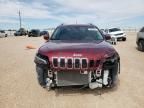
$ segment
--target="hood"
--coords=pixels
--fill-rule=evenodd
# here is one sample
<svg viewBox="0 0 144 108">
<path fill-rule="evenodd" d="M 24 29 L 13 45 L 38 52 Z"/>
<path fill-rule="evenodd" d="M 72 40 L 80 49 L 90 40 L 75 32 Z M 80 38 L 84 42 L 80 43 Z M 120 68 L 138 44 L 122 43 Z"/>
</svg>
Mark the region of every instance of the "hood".
<svg viewBox="0 0 144 108">
<path fill-rule="evenodd" d="M 108 34 L 113 35 L 114 35 L 122 33 L 125 33 L 122 31 L 114 31 L 116 32 L 111 32 Z"/>
<path fill-rule="evenodd" d="M 41 54 L 42 54 L 49 57 L 50 60 L 53 57 L 76 57 L 89 58 L 96 59 L 94 58 L 100 59 L 102 57 L 107 56 L 111 56 L 116 52 L 114 48 L 107 42 L 103 41 L 83 42 L 85 41 L 81 42 L 78 42 L 74 41 L 76 42 L 68 41 L 50 41 L 46 43 L 40 47 L 38 52 Z"/>
</svg>

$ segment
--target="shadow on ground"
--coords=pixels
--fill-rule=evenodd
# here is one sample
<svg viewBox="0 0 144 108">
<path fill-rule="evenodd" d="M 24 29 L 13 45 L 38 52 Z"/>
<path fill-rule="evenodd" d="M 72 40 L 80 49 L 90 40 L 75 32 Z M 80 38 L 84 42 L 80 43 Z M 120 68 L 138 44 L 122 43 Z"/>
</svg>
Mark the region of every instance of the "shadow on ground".
<svg viewBox="0 0 144 108">
<path fill-rule="evenodd" d="M 111 88 L 99 88 L 91 90 L 90 88 L 86 87 L 82 88 L 84 87 L 75 86 L 71 87 L 64 87 L 56 88 L 54 89 L 56 97 L 63 95 L 64 96 L 76 96 L 78 94 L 84 95 L 89 94 L 94 94 L 92 95 L 97 96 L 102 95 L 106 93 L 111 93 L 117 91 L 117 90 L 120 85 L 120 80 L 118 80 L 117 83 L 118 84 Z"/>
</svg>

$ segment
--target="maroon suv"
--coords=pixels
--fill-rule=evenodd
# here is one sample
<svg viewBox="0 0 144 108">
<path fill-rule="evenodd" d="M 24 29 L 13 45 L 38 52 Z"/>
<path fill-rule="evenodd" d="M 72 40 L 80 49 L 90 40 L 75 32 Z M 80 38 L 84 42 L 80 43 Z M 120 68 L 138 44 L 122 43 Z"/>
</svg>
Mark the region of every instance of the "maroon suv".
<svg viewBox="0 0 144 108">
<path fill-rule="evenodd" d="M 43 87 L 45 87 L 49 89 L 52 87 L 69 86 L 73 86 L 80 85 L 86 87 L 88 87 L 92 89 L 100 87 L 112 87 L 115 83 L 117 79 L 118 74 L 120 71 L 120 58 L 118 54 L 114 48 L 106 40 L 110 38 L 108 35 L 104 36 L 97 27 L 91 24 L 84 25 L 80 25 L 74 24 L 76 25 L 61 25 L 56 28 L 51 37 L 45 44 L 40 47 L 37 53 L 35 58 L 36 68 L 39 84 Z M 44 39 L 48 39 L 48 37 L 46 38 Z"/>
</svg>

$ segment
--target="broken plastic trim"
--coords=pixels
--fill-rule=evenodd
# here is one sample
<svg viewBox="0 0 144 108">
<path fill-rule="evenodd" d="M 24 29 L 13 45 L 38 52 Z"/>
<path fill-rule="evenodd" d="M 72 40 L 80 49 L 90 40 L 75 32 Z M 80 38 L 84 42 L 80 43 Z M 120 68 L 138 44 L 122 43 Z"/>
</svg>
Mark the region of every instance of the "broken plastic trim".
<svg viewBox="0 0 144 108">
<path fill-rule="evenodd" d="M 38 64 L 48 64 L 47 61 L 37 56 L 36 55 L 34 62 Z"/>
</svg>

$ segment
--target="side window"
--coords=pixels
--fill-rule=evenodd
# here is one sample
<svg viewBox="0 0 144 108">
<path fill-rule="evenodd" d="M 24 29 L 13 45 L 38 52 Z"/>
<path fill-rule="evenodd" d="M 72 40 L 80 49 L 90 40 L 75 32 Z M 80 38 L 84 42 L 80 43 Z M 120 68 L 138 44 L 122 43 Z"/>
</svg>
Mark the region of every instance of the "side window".
<svg viewBox="0 0 144 108">
<path fill-rule="evenodd" d="M 144 32 L 144 26 L 140 31 L 140 32 Z"/>
</svg>

